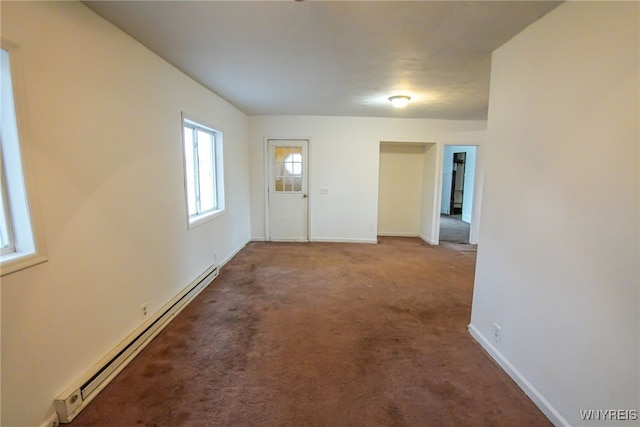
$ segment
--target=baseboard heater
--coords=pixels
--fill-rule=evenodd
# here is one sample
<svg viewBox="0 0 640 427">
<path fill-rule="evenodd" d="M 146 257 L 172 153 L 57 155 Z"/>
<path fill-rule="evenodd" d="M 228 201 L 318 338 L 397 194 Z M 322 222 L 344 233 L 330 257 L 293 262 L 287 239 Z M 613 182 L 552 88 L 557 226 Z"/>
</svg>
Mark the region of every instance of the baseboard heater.
<svg viewBox="0 0 640 427">
<path fill-rule="evenodd" d="M 54 400 L 54 406 L 61 423 L 70 423 L 87 404 L 123 369 L 174 317 L 208 285 L 217 277 L 219 269 L 217 265 L 209 268 L 197 278 L 153 316 L 139 327 L 64 392 Z"/>
</svg>

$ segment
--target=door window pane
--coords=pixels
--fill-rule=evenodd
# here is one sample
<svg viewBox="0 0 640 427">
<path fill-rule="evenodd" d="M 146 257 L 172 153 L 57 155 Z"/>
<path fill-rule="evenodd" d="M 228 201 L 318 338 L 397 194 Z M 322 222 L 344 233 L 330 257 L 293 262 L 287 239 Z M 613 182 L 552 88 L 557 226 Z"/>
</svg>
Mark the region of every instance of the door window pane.
<svg viewBox="0 0 640 427">
<path fill-rule="evenodd" d="M 303 162 L 302 151 L 302 147 L 274 147 L 274 191 L 279 192 L 302 192 L 302 166 Z"/>
</svg>

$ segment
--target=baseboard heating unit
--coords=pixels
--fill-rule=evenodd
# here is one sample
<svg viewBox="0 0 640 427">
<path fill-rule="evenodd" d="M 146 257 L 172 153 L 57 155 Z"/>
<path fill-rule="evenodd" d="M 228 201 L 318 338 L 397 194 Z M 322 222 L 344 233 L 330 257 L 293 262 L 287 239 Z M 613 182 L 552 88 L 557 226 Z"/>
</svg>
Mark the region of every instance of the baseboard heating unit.
<svg viewBox="0 0 640 427">
<path fill-rule="evenodd" d="M 132 333 L 121 343 L 95 365 L 71 386 L 54 400 L 54 405 L 61 423 L 70 423 L 78 414 L 138 353 L 191 301 L 208 285 L 218 276 L 219 269 L 217 265 L 210 267 L 147 321 Z"/>
</svg>

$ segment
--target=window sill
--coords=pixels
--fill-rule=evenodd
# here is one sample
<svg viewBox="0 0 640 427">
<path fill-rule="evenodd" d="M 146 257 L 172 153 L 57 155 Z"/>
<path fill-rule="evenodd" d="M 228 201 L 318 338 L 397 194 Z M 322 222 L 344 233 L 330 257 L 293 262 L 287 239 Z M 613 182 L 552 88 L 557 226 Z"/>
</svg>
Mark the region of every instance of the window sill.
<svg viewBox="0 0 640 427">
<path fill-rule="evenodd" d="M 225 210 L 221 208 L 220 210 L 212 211 L 189 219 L 188 227 L 189 229 L 193 228 L 220 216 L 224 214 Z"/>
<path fill-rule="evenodd" d="M 0 276 L 4 276 L 47 261 L 49 258 L 37 253 L 14 253 L 10 254 L 4 255 L 0 258 Z"/>
</svg>

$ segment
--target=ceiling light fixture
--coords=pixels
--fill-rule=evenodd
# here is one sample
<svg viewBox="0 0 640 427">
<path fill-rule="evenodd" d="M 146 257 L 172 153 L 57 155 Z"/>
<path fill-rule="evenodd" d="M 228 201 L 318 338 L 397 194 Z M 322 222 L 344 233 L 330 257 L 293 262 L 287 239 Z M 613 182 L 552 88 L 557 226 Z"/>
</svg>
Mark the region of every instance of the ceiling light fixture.
<svg viewBox="0 0 640 427">
<path fill-rule="evenodd" d="M 410 96 L 402 95 L 395 95 L 397 96 L 392 96 L 388 98 L 392 105 L 396 108 L 402 108 L 406 106 L 410 100 L 411 98 Z"/>
</svg>

